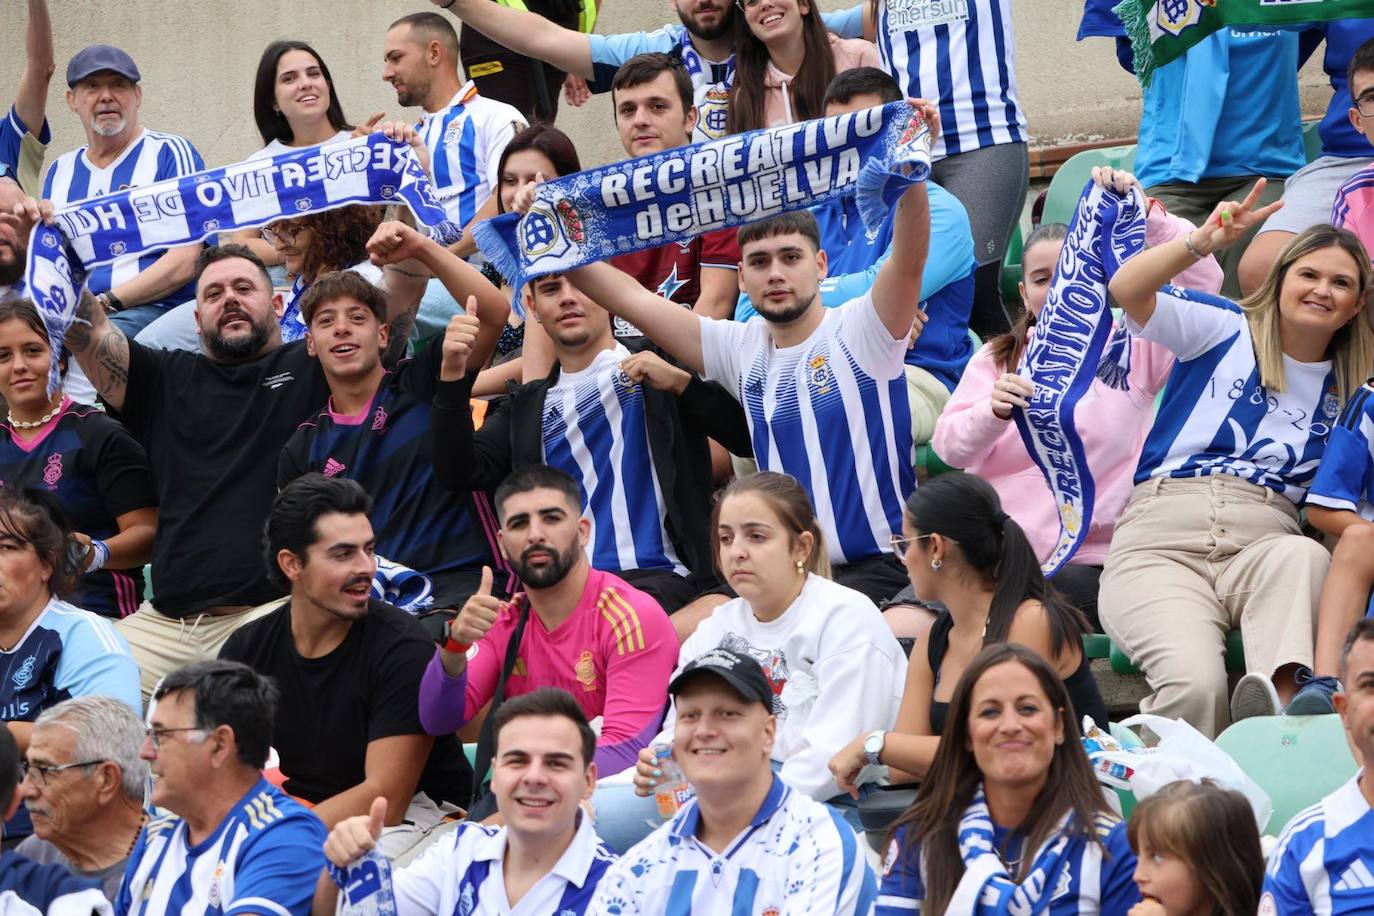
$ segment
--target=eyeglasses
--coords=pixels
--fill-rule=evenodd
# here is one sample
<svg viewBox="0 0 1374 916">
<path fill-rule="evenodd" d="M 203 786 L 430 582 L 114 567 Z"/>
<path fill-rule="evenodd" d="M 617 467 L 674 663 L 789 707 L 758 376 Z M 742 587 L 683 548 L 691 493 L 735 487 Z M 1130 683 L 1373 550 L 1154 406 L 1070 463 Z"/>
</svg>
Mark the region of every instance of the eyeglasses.
<svg viewBox="0 0 1374 916">
<path fill-rule="evenodd" d="M 260 231 L 262 238 L 275 248 L 294 244 L 301 227 L 280 227 L 274 228 L 263 227 Z"/>
<path fill-rule="evenodd" d="M 763 0 L 735 0 L 736 6 L 742 10 L 752 9 L 760 5 Z"/>
<path fill-rule="evenodd" d="M 162 740 L 166 735 L 179 732 L 204 732 L 204 728 L 196 727 L 160 728 L 149 726 L 144 729 L 146 739 L 151 740 L 154 750 L 160 750 L 162 745 Z"/>
<path fill-rule="evenodd" d="M 35 785 L 41 789 L 46 787 L 52 774 L 57 774 L 70 769 L 94 766 L 106 761 L 102 759 L 88 761 L 49 766 L 32 764 L 25 760 L 20 760 L 21 780 L 31 776 Z"/>
<path fill-rule="evenodd" d="M 1364 117 L 1374 117 L 1374 93 L 1368 93 L 1354 101 L 1355 106 L 1359 114 Z"/>
<path fill-rule="evenodd" d="M 913 542 L 924 540 L 933 536 L 935 532 L 911 537 L 904 537 L 894 534 L 890 536 L 890 544 L 895 553 L 900 556 L 904 556 Z M 946 541 L 953 543 L 958 543 L 955 539 L 942 535 Z"/>
</svg>

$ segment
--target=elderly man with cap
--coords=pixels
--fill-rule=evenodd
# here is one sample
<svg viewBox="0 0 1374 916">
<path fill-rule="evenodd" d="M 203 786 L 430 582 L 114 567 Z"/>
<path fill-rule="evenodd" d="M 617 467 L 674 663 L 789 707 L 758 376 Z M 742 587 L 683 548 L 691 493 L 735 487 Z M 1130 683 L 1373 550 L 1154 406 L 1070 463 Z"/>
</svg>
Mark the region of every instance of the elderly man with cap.
<svg viewBox="0 0 1374 916">
<path fill-rule="evenodd" d="M 869 913 L 877 897 L 876 882 L 855 833 L 839 813 L 784 784 L 769 766 L 776 731 L 771 684 L 756 660 L 719 647 L 693 659 L 669 685 L 675 720 L 671 756 L 697 795 L 647 838 L 630 849 L 603 877 L 591 910 L 630 916 L 668 912 L 689 913 L 832 913 L 842 916 Z M 663 776 L 652 764 L 642 762 L 634 778 L 639 790 L 650 793 Z"/>
<path fill-rule="evenodd" d="M 143 801 L 149 766 L 139 756 L 145 734 L 143 724 L 125 702 L 109 697 L 92 695 L 70 699 L 45 710 L 36 720 L 24 763 L 25 778 L 17 787 L 33 823 L 34 833 L 19 844 L 15 851 L 34 862 L 63 865 L 79 877 L 100 880 L 106 897 L 113 901 L 118 892 L 129 856 L 144 823 Z"/>
<path fill-rule="evenodd" d="M 44 178 L 42 196 L 59 209 L 73 202 L 204 170 L 203 159 L 191 143 L 183 137 L 145 129 L 138 120 L 143 94 L 139 69 L 128 53 L 108 45 L 93 45 L 77 53 L 67 66 L 67 105 L 81 120 L 87 145 L 60 155 Z M 91 272 L 86 284 L 113 321 L 131 338 L 166 309 L 195 298 L 194 265 L 201 245 L 190 245 L 122 257 Z"/>
</svg>

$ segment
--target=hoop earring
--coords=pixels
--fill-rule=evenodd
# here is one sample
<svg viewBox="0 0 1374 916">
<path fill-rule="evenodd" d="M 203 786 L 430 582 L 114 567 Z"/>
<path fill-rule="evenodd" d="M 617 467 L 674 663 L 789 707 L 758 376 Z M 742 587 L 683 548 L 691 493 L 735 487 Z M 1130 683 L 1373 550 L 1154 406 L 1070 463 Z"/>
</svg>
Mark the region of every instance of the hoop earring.
<svg viewBox="0 0 1374 916">
<path fill-rule="evenodd" d="M 941 569 L 942 565 L 942 561 L 938 559 L 930 561 L 930 566 L 931 570 L 937 572 Z"/>
</svg>

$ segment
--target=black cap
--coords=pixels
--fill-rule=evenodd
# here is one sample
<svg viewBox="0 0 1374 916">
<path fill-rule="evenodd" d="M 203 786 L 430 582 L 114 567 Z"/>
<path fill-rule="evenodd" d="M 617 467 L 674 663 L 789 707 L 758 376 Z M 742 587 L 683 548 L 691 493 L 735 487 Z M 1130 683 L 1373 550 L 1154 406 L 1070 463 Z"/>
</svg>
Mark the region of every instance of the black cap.
<svg viewBox="0 0 1374 916">
<path fill-rule="evenodd" d="M 774 695 L 771 683 L 760 665 L 753 659 L 730 650 L 717 647 L 692 660 L 669 684 L 668 692 L 675 696 L 693 679 L 708 674 L 717 676 L 724 681 L 747 702 L 757 702 L 762 704 L 772 713 L 774 704 Z"/>
<path fill-rule="evenodd" d="M 66 75 L 69 87 L 73 87 L 81 81 L 99 72 L 106 71 L 112 72 L 124 77 L 134 83 L 138 83 L 141 79 L 140 73 L 132 58 L 124 51 L 111 45 L 100 44 L 90 46 L 77 53 L 69 62 Z"/>
</svg>

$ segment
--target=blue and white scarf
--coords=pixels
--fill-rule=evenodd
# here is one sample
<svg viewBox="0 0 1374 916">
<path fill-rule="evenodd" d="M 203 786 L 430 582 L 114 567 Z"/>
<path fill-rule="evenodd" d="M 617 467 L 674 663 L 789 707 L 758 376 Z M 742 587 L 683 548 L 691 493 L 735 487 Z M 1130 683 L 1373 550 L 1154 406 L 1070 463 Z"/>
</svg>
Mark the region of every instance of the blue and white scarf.
<svg viewBox="0 0 1374 916">
<path fill-rule="evenodd" d="M 959 824 L 958 842 L 965 869 L 945 912 L 952 913 L 1022 916 L 1048 912 L 1056 878 L 1066 863 L 1066 853 L 1073 837 L 1068 828 L 1072 820 L 1072 812 L 1065 813 L 1056 831 L 1037 852 L 1031 868 L 1023 881 L 1017 884 L 997 853 L 994 828 L 981 783 Z"/>
<path fill-rule="evenodd" d="M 50 395 L 60 380 L 57 368 L 65 333 L 72 323 L 87 271 L 124 256 L 203 241 L 211 235 L 264 225 L 278 220 L 355 204 L 405 203 L 433 237 L 447 245 L 461 237 L 461 228 L 450 221 L 427 176 L 407 144 L 373 134 L 348 141 L 290 151 L 84 200 L 56 212 L 53 226 L 36 225 L 30 238 L 26 280 L 30 294 L 46 326 L 52 350 Z"/>
<path fill-rule="evenodd" d="M 525 282 L 626 253 L 655 247 L 811 206 L 842 194 L 854 193 L 867 230 L 876 233 L 886 214 L 908 186 L 929 176 L 931 134 L 922 116 L 905 102 L 679 147 L 544 182 L 527 214 L 505 214 L 475 226 L 474 237 L 485 255 L 518 291 Z"/>
<path fill-rule="evenodd" d="M 1057 264 L 1048 297 L 1018 371 L 1036 386 L 1027 409 L 1012 412 L 1029 454 L 1045 476 L 1059 512 L 1060 534 L 1054 549 L 1041 567 L 1050 576 L 1070 559 L 1087 535 L 1095 501 L 1095 486 L 1074 417 L 1076 405 L 1096 379 L 1125 391 L 1130 365 L 1130 338 L 1123 323 L 1113 333 L 1113 318 L 1107 295 L 1107 283 L 1123 261 L 1144 249 L 1146 200 L 1137 188 L 1125 197 L 1089 182 L 1075 212 Z"/>
<path fill-rule="evenodd" d="M 370 590 L 371 597 L 412 614 L 418 614 L 434 607 L 433 584 L 427 575 L 401 564 L 376 555 L 376 569 Z"/>
</svg>

